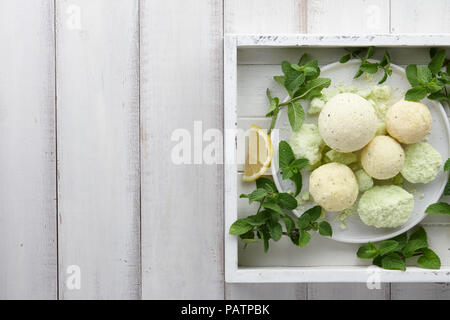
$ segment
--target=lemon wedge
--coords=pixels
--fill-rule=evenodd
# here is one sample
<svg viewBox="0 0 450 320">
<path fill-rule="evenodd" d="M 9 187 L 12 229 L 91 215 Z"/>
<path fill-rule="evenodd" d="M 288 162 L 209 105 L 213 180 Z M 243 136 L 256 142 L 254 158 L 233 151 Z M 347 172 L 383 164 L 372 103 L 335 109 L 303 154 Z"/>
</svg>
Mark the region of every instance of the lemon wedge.
<svg viewBox="0 0 450 320">
<path fill-rule="evenodd" d="M 249 136 L 248 151 L 244 167 L 243 181 L 247 182 L 251 182 L 256 180 L 262 176 L 267 170 L 270 166 L 273 154 L 272 142 L 270 137 L 265 130 L 256 125 L 251 125 L 249 132 Z"/>
</svg>

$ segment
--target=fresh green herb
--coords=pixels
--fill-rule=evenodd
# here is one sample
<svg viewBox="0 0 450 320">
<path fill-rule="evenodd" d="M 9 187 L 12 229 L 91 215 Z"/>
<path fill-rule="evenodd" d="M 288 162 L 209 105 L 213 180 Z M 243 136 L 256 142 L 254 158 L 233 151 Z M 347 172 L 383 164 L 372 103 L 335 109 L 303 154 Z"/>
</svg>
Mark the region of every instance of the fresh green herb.
<svg viewBox="0 0 450 320">
<path fill-rule="evenodd" d="M 418 101 L 427 97 L 428 99 L 449 102 L 450 100 L 449 91 L 446 86 L 450 84 L 450 77 L 449 70 L 450 60 L 446 59 L 446 50 L 437 50 L 435 47 L 430 50 L 430 56 L 431 60 L 428 65 L 419 65 L 411 64 L 406 67 L 406 72 L 407 78 L 412 87 L 411 89 L 406 92 L 405 99 L 412 101 Z M 441 70 L 445 67 L 445 71 Z"/>
<path fill-rule="evenodd" d="M 239 236 L 245 245 L 262 241 L 266 253 L 269 248 L 269 240 L 279 241 L 283 235 L 288 236 L 295 245 L 302 247 L 306 246 L 309 242 L 311 238 L 310 231 L 315 231 L 324 236 L 332 237 L 332 229 L 330 224 L 325 221 L 317 222 L 322 215 L 322 207 L 316 206 L 306 211 L 297 219 L 297 224 L 292 217 L 284 211 L 297 209 L 298 203 L 295 197 L 288 193 L 279 193 L 273 181 L 264 177 L 260 177 L 256 182 L 256 189 L 248 194 L 241 194 L 239 198 L 247 198 L 250 204 L 254 202 L 260 203 L 258 209 L 255 215 L 250 216 L 236 220 L 230 227 L 229 234 Z M 300 193 L 302 179 L 300 171 L 308 164 L 308 160 L 304 159 L 296 159 L 289 144 L 285 141 L 281 141 L 279 145 L 279 156 L 280 167 L 283 172 L 283 179 L 290 179 L 296 183 L 296 194 Z M 280 221 L 286 226 L 284 232 Z"/>
<path fill-rule="evenodd" d="M 450 206 L 448 203 L 442 202 L 437 202 L 439 203 L 435 203 L 428 206 L 425 212 L 431 214 L 450 214 Z"/>
<path fill-rule="evenodd" d="M 377 247 L 374 243 L 369 243 L 361 246 L 357 252 L 357 256 L 362 259 L 372 259 L 372 264 L 379 266 L 385 269 L 406 271 L 406 258 L 418 257 L 417 264 L 421 267 L 429 269 L 440 269 L 441 263 L 439 258 L 432 250 L 428 248 L 427 234 L 423 227 L 419 227 L 408 237 L 407 233 L 404 233 L 392 239 L 381 241 Z"/>
<path fill-rule="evenodd" d="M 279 146 L 279 166 L 282 173 L 282 179 L 289 179 L 295 183 L 296 189 L 294 196 L 296 196 L 300 193 L 302 186 L 302 177 L 301 170 L 309 164 L 309 161 L 306 159 L 296 159 L 292 149 L 290 145 L 285 141 L 280 141 Z"/>
<path fill-rule="evenodd" d="M 381 70 L 385 72 L 382 78 L 377 84 L 382 84 L 387 80 L 388 76 L 392 76 L 392 70 L 390 66 L 391 61 L 389 53 L 386 50 L 383 57 L 379 62 L 370 62 L 369 59 L 372 58 L 375 52 L 375 47 L 371 46 L 366 49 L 362 48 L 350 49 L 346 49 L 347 54 L 340 58 L 340 63 L 345 63 L 349 61 L 352 57 L 360 59 L 361 61 L 360 67 L 354 77 L 355 79 L 360 77 L 363 73 L 374 74 Z M 366 55 L 361 55 L 365 50 L 367 50 Z"/>
<path fill-rule="evenodd" d="M 310 100 L 321 95 L 322 89 L 329 87 L 332 81 L 327 78 L 319 78 L 320 70 L 317 60 L 309 60 L 308 55 L 304 54 L 300 59 L 298 64 L 292 64 L 286 61 L 282 62 L 281 67 L 283 74 L 282 76 L 274 76 L 275 81 L 285 88 L 289 95 L 290 99 L 280 103 L 279 97 L 272 97 L 269 88 L 266 92 L 269 102 L 269 109 L 265 117 L 272 117 L 271 125 L 268 131 L 269 135 L 274 126 L 279 112 L 282 107 L 287 107 L 288 118 L 293 131 L 298 131 L 301 127 L 305 118 L 304 110 L 300 102 L 301 99 Z"/>
<path fill-rule="evenodd" d="M 450 206 L 448 203 L 442 202 L 437 202 L 439 203 L 435 203 L 428 206 L 425 212 L 429 214 L 450 214 Z M 446 196 L 450 195 L 450 180 L 449 180 L 444 188 L 443 195 L 447 195 Z M 444 171 L 449 171 L 450 169 L 450 159 L 447 159 L 444 165 Z"/>
</svg>

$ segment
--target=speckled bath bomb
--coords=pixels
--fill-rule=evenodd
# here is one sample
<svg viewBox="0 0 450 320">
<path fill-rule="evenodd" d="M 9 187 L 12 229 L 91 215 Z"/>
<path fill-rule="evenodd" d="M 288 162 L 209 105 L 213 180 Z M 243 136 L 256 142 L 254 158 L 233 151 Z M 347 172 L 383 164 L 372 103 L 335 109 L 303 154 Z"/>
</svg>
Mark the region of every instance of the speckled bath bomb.
<svg viewBox="0 0 450 320">
<path fill-rule="evenodd" d="M 390 107 L 387 112 L 386 117 L 386 129 L 389 134 L 400 142 L 406 144 L 412 144 L 421 141 L 430 131 L 432 127 L 432 118 L 429 109 L 423 104 L 419 102 L 416 102 L 401 100 Z"/>
<path fill-rule="evenodd" d="M 400 144 L 389 136 L 377 136 L 361 151 L 361 163 L 365 171 L 372 177 L 376 179 L 383 180 L 391 178 L 397 175 L 403 167 L 405 156 L 403 149 Z"/>
<path fill-rule="evenodd" d="M 358 212 L 361 219 L 366 225 L 373 226 L 377 228 L 394 228 L 403 225 L 409 218 L 412 212 L 414 205 L 414 196 L 398 186 L 392 185 L 387 185 L 385 186 L 375 186 L 364 193 L 359 200 L 358 208 Z"/>
<path fill-rule="evenodd" d="M 345 165 L 333 162 L 321 166 L 313 171 L 311 174 L 309 184 L 309 191 L 315 202 L 326 210 L 332 212 L 344 210 L 355 203 L 358 193 L 358 184 L 355 176 L 352 170 Z"/>
<path fill-rule="evenodd" d="M 373 107 L 367 100 L 356 94 L 350 93 L 343 93 L 335 96 L 328 101 L 323 108 L 319 116 L 318 123 L 319 132 L 327 145 L 334 150 L 341 152 L 352 152 L 361 149 L 374 137 L 377 130 L 378 119 Z"/>
</svg>

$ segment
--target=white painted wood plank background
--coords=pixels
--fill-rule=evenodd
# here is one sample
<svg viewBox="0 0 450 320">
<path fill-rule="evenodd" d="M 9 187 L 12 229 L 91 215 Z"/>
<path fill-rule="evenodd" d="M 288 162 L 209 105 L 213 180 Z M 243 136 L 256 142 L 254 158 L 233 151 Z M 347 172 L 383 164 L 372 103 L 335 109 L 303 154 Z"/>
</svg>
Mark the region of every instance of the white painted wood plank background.
<svg viewBox="0 0 450 320">
<path fill-rule="evenodd" d="M 166 299 L 222 299 L 224 295 L 223 252 L 223 166 L 202 164 L 176 165 L 171 161 L 171 150 L 175 142 L 171 142 L 171 135 L 174 130 L 183 128 L 193 132 L 194 121 L 202 121 L 203 130 L 223 127 L 223 57 L 222 0 L 208 1 L 187 0 L 181 1 L 151 0 L 141 2 L 141 101 L 142 147 L 142 298 L 147 299 L 161 298 Z"/>
<path fill-rule="evenodd" d="M 55 125 L 54 58 L 53 1 L 0 0 L 0 39 L 1 43 L 0 60 L 0 216 L 0 299 L 55 299 L 57 295 L 57 267 L 56 200 Z"/>
<path fill-rule="evenodd" d="M 310 33 L 337 34 L 449 32 L 449 2 L 445 0 L 347 0 L 344 4 L 331 0 L 216 0 L 212 1 L 140 0 L 35 0 L 2 0 L 0 4 L 0 38 L 2 42 L 0 84 L 0 179 L 3 183 L 0 194 L 0 298 L 91 299 L 179 298 L 276 299 L 353 299 L 450 298 L 449 284 L 384 284 L 380 290 L 369 290 L 362 284 L 225 284 L 223 276 L 223 166 L 197 165 L 178 166 L 171 164 L 170 153 L 174 143 L 170 140 L 173 129 L 184 128 L 192 132 L 194 121 L 203 120 L 203 128 L 223 128 L 222 39 L 223 33 Z M 70 290 L 65 286 L 66 268 L 71 265 L 81 266 L 81 290 Z"/>
<path fill-rule="evenodd" d="M 88 1 L 78 0 L 56 1 L 56 40 L 57 118 L 59 245 L 60 299 L 136 299 L 140 297 L 139 164 L 139 51 L 138 1 L 104 0 Z M 81 290 L 70 290 L 65 284 L 67 267 L 74 265 L 81 267 Z"/>
</svg>

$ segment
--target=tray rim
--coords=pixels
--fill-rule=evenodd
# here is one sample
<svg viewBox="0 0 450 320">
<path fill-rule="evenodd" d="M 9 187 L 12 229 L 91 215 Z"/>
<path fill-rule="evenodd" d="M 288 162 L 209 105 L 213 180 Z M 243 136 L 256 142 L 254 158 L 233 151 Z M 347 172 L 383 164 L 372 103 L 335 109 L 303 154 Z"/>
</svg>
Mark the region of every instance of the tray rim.
<svg viewBox="0 0 450 320">
<path fill-rule="evenodd" d="M 370 275 L 369 271 L 379 274 L 379 282 L 450 282 L 450 266 L 445 266 L 439 270 L 431 270 L 414 267 L 408 267 L 406 271 L 392 271 L 370 266 L 285 267 L 258 267 L 246 268 L 238 266 L 238 241 L 237 237 L 229 235 L 227 231 L 231 225 L 237 218 L 237 165 L 234 160 L 236 156 L 234 131 L 237 127 L 237 52 L 238 48 L 291 47 L 348 47 L 357 46 L 414 47 L 450 46 L 450 34 L 403 34 L 345 35 L 331 35 L 281 34 L 225 34 L 223 43 L 224 63 L 223 73 L 224 85 L 224 130 L 228 130 L 234 134 L 224 134 L 224 223 L 225 281 L 230 283 L 287 282 L 295 283 L 310 282 L 352 282 L 357 283 L 367 282 Z"/>
</svg>

